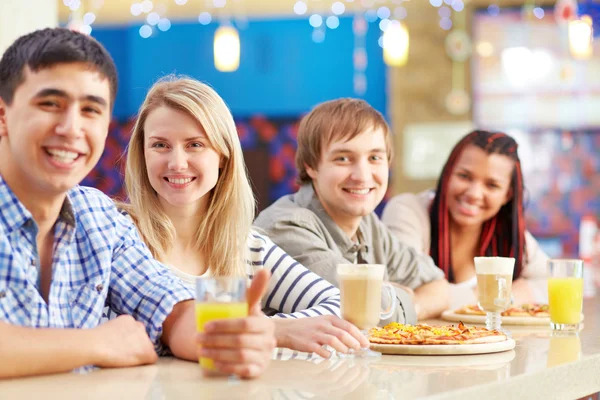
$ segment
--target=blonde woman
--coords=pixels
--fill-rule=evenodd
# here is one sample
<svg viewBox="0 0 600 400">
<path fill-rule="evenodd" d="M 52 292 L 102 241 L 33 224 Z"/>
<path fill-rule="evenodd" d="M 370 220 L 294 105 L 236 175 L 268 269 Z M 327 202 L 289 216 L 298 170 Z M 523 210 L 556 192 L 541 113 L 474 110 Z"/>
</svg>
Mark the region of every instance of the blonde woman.
<svg viewBox="0 0 600 400">
<path fill-rule="evenodd" d="M 257 270 L 268 269 L 272 275 L 262 306 L 265 313 L 275 317 L 277 345 L 300 351 L 313 352 L 325 357 L 331 355 L 322 345 L 329 345 L 341 352 L 369 345 L 364 336 L 351 324 L 339 318 L 340 310 L 338 289 L 297 263 L 270 240 L 252 229 L 255 202 L 247 175 L 240 143 L 231 113 L 219 95 L 208 86 L 190 78 L 167 77 L 156 83 L 150 90 L 140 110 L 130 141 L 126 161 L 125 184 L 130 203 L 123 206 L 134 220 L 142 237 L 155 257 L 166 264 L 185 282 L 192 285 L 197 276 L 247 276 L 251 279 Z"/>
</svg>

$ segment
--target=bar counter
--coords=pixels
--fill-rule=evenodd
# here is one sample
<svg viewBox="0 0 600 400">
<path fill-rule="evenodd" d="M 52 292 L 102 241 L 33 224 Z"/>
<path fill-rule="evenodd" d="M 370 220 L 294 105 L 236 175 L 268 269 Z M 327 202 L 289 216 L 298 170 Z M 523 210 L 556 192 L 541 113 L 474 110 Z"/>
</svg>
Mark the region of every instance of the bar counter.
<svg viewBox="0 0 600 400">
<path fill-rule="evenodd" d="M 245 381 L 232 378 L 203 378 L 198 364 L 170 358 L 162 358 L 154 365 L 134 368 L 97 370 L 85 373 L 73 373 L 0 381 L 0 399 L 42 398 L 46 400 L 89 399 L 115 400 L 120 399 L 325 399 L 339 398 L 356 399 L 410 399 L 415 398 L 438 399 L 577 399 L 600 391 L 600 298 L 584 301 L 584 327 L 578 336 L 553 337 L 549 328 L 506 326 L 517 343 L 514 350 L 495 354 L 460 356 L 385 356 L 373 361 L 342 359 L 334 356 L 330 359 L 314 358 L 307 361 L 308 355 L 280 350 L 266 373 L 259 379 Z M 446 324 L 447 322 L 435 320 L 429 324 Z"/>
</svg>

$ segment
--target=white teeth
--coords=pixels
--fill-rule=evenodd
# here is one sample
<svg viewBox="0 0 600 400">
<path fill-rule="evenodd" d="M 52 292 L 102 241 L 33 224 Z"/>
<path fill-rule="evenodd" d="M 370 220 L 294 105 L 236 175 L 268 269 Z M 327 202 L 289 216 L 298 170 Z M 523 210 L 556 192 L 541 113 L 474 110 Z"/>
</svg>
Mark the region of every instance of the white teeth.
<svg viewBox="0 0 600 400">
<path fill-rule="evenodd" d="M 357 194 L 361 195 L 368 194 L 370 190 L 369 188 L 365 189 L 345 189 L 349 192 L 353 194 Z"/>
<path fill-rule="evenodd" d="M 170 183 L 179 184 L 186 184 L 192 181 L 193 178 L 177 179 L 167 178 L 167 179 Z"/>
<path fill-rule="evenodd" d="M 460 202 L 461 207 L 462 207 L 467 210 L 472 212 L 476 212 L 478 209 L 479 208 L 475 205 L 468 204 L 464 202 Z"/>
<path fill-rule="evenodd" d="M 73 162 L 79 155 L 78 153 L 64 150 L 54 149 L 47 149 L 47 152 L 55 158 L 61 162 Z"/>
</svg>

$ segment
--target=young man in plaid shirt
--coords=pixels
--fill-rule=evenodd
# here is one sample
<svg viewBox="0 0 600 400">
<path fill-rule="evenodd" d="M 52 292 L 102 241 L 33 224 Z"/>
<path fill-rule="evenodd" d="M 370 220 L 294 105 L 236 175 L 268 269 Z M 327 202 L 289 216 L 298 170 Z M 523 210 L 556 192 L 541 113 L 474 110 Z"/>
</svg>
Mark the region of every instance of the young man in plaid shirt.
<svg viewBox="0 0 600 400">
<path fill-rule="evenodd" d="M 201 355 L 212 357 L 221 371 L 247 377 L 259 376 L 267 366 L 275 343 L 273 322 L 260 312 L 260 299 L 266 287 L 268 274 L 262 272 L 255 277 L 248 294 L 250 316 L 242 319 L 214 322 L 202 336 L 196 336 L 193 293 L 151 256 L 130 220 L 117 211 L 111 200 L 97 190 L 77 185 L 95 166 L 103 151 L 117 88 L 116 69 L 111 57 L 99 43 L 90 37 L 63 28 L 40 30 L 17 39 L 0 59 L 0 361 L 0 378 L 68 371 L 81 366 L 122 367 L 153 363 L 159 354 L 168 350 L 182 359 L 197 360 L 198 344 L 202 345 Z M 122 316 L 100 325 L 105 304 Z"/>
</svg>

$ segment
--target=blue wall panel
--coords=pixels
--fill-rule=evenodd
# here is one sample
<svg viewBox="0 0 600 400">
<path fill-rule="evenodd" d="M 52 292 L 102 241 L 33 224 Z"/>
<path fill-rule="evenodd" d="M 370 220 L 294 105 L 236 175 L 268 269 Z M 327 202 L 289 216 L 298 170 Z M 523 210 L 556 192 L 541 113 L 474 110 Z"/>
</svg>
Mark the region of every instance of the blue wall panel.
<svg viewBox="0 0 600 400">
<path fill-rule="evenodd" d="M 312 28 L 305 19 L 274 20 L 251 20 L 246 29 L 240 30 L 241 52 L 241 66 L 236 72 L 224 73 L 215 70 L 213 59 L 213 38 L 217 24 L 204 25 L 188 22 L 175 22 L 167 33 L 158 31 L 147 40 L 139 36 L 139 26 L 116 28 L 96 27 L 92 34 L 108 48 L 117 63 L 122 84 L 115 110 L 116 118 L 125 118 L 135 114 L 152 82 L 165 74 L 176 73 L 189 75 L 208 83 L 218 91 L 228 104 L 237 118 L 260 114 L 277 117 L 284 116 L 296 116 L 306 112 L 319 102 L 340 97 L 356 97 L 353 88 L 353 51 L 354 41 L 351 18 L 341 18 L 339 28 L 333 30 L 327 29 L 326 40 L 321 43 L 314 43 L 311 38 Z M 365 43 L 369 59 L 367 70 L 368 89 L 363 98 L 384 114 L 386 109 L 385 88 L 385 67 L 382 60 L 382 52 L 377 42 L 380 33 L 376 24 L 370 24 Z"/>
</svg>

